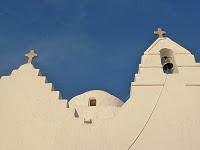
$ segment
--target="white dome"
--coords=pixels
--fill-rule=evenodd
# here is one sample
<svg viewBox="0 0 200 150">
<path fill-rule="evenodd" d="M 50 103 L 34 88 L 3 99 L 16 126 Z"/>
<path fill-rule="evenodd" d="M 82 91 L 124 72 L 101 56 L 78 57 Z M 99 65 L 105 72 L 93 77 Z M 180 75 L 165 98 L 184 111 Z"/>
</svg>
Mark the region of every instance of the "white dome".
<svg viewBox="0 0 200 150">
<path fill-rule="evenodd" d="M 71 99 L 69 103 L 70 107 L 73 106 L 88 106 L 90 98 L 91 99 L 95 99 L 96 100 L 96 104 L 97 108 L 99 106 L 114 106 L 119 107 L 123 105 L 123 102 L 121 100 L 114 96 L 104 91 L 98 90 L 91 90 L 93 91 L 89 91 L 74 97 L 74 98 Z"/>
</svg>

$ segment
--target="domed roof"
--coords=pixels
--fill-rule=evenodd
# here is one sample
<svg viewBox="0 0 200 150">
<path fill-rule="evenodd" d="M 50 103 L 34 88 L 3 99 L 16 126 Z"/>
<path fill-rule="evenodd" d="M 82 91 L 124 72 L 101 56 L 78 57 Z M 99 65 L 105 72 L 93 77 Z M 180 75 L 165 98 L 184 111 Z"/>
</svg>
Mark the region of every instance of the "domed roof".
<svg viewBox="0 0 200 150">
<path fill-rule="evenodd" d="M 97 107 L 100 106 L 114 106 L 119 107 L 123 105 L 123 102 L 121 100 L 114 96 L 104 91 L 98 90 L 91 90 L 93 91 L 89 91 L 74 97 L 74 98 L 71 99 L 69 103 L 70 107 L 77 106 L 89 106 L 89 102 L 90 100 L 94 100 L 97 102 L 95 102 Z"/>
</svg>

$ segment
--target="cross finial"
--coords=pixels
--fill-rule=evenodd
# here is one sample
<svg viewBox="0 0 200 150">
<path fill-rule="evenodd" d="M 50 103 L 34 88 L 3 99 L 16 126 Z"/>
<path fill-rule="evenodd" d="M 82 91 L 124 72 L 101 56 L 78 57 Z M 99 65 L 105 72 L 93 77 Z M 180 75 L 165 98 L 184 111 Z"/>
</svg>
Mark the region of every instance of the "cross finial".
<svg viewBox="0 0 200 150">
<path fill-rule="evenodd" d="M 164 31 L 160 28 L 158 28 L 157 31 L 154 31 L 154 34 L 159 36 L 159 38 L 165 37 L 164 36 L 166 33 L 166 31 Z"/>
<path fill-rule="evenodd" d="M 37 55 L 34 50 L 30 50 L 30 52 L 25 55 L 28 59 L 28 63 L 32 63 L 33 60 L 36 56 L 37 58 Z"/>
</svg>

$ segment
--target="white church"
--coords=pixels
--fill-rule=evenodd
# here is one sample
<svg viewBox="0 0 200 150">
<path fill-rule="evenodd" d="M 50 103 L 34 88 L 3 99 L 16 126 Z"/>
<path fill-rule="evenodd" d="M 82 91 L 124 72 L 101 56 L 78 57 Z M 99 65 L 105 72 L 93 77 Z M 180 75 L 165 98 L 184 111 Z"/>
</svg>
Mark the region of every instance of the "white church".
<svg viewBox="0 0 200 150">
<path fill-rule="evenodd" d="M 0 81 L 0 150 L 200 150 L 200 63 L 196 63 L 194 56 L 186 49 L 164 35 L 167 33 L 159 28 L 154 33 L 158 36 L 157 40 L 147 49 L 146 49 L 139 65 L 138 72 L 135 76 L 134 80 L 130 84 L 130 97 L 125 103 L 116 97 L 104 91 L 96 90 L 86 92 L 69 100 L 62 99 L 60 92 L 54 90 L 52 83 L 48 83 L 47 78 L 37 69 L 32 65 L 32 61 L 38 55 L 32 50 L 26 55 L 28 58 L 28 63 L 21 66 L 17 70 L 13 70 L 11 74 L 7 76 L 1 76 Z"/>
</svg>

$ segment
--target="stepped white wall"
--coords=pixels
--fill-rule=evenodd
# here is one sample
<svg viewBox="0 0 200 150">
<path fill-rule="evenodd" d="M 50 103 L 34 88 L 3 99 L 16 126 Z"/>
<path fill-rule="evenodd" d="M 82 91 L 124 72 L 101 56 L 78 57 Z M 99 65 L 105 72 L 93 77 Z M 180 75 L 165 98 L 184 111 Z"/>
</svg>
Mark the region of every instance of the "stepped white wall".
<svg viewBox="0 0 200 150">
<path fill-rule="evenodd" d="M 1 77 L 0 84 L 0 150 L 53 150 L 57 149 L 62 150 L 125 150 L 129 149 L 140 150 L 189 150 L 196 150 L 200 149 L 200 145 L 199 141 L 200 137 L 200 103 L 199 99 L 200 95 L 200 64 L 196 63 L 192 54 L 187 50 L 168 38 L 158 38 L 144 53 L 137 73 L 134 80 L 131 84 L 130 99 L 121 106 L 115 107 L 115 105 L 92 108 L 84 108 L 88 106 L 79 105 L 74 101 L 76 105 L 72 103 L 67 105 L 67 101 L 61 100 L 59 92 L 53 91 L 52 83 L 47 83 L 46 77 L 41 76 L 40 72 L 30 64 L 23 65 L 17 70 L 13 71 L 11 75 L 6 77 Z M 171 49 L 174 53 L 174 57 L 178 71 L 174 74 L 164 74 L 160 60 L 160 50 L 164 48 Z M 84 119 L 92 119 L 92 123 L 84 123 Z M 80 117 L 75 117 L 75 111 L 79 113 Z M 97 113 L 102 113 L 101 117 L 97 117 Z"/>
<path fill-rule="evenodd" d="M 192 54 L 168 38 L 160 38 L 149 47 L 142 57 L 141 63 L 139 66 L 139 70 L 135 77 L 135 81 L 131 85 L 131 97 L 124 105 L 118 117 L 115 118 L 114 122 L 119 125 L 114 126 L 115 132 L 110 132 L 111 136 L 118 137 L 114 139 L 113 149 L 123 149 L 146 150 L 146 149 L 153 150 L 170 150 L 168 149 L 179 150 L 187 149 L 194 150 L 198 150 L 200 146 L 198 139 L 200 139 L 200 120 L 199 116 L 200 112 L 200 103 L 199 99 L 200 95 L 199 91 L 200 89 L 200 64 L 196 63 Z M 162 68 L 159 51 L 164 48 L 173 49 L 175 62 L 178 72 L 171 74 L 164 74 Z"/>
</svg>

